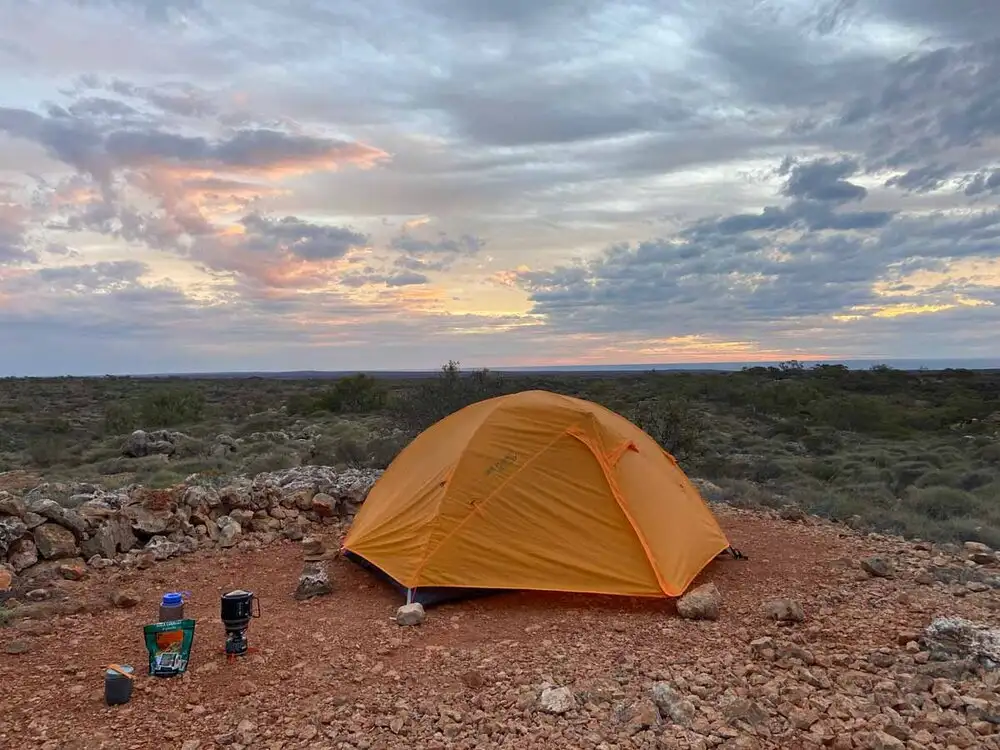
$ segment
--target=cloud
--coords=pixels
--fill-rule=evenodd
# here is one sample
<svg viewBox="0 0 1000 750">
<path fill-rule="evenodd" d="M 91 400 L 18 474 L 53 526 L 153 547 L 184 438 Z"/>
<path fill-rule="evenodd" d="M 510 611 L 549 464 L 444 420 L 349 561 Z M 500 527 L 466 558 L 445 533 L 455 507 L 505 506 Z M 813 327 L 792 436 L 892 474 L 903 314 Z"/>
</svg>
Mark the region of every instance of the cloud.
<svg viewBox="0 0 1000 750">
<path fill-rule="evenodd" d="M 38 258 L 37 254 L 27 248 L 25 244 L 25 224 L 28 214 L 23 207 L 13 203 L 4 202 L 0 195 L 0 266 L 20 264 L 26 262 L 37 262 Z"/>
<path fill-rule="evenodd" d="M 1000 273 L 995 198 L 1000 192 L 1000 5 L 983 0 L 959 0 L 945 8 L 931 0 L 761 0 L 745 6 L 717 0 L 661 6 L 651 2 L 428 0 L 352 3 L 198 0 L 28 0 L 12 5 L 0 31 L 0 310 L 0 350 L 18 353 L 18 371 L 136 368 L 123 354 L 155 335 L 159 369 L 211 369 L 297 362 L 306 367 L 383 362 L 395 368 L 444 361 L 610 360 L 801 355 L 993 353 Z"/>
<path fill-rule="evenodd" d="M 292 173 L 335 168 L 347 164 L 371 167 L 386 155 L 377 149 L 360 144 L 322 137 L 290 134 L 268 129 L 243 129 L 215 140 L 200 136 L 191 136 L 154 129 L 107 129 L 96 122 L 55 112 L 47 116 L 21 109 L 0 108 L 0 131 L 42 145 L 52 156 L 81 171 L 104 181 L 116 169 L 153 167 L 213 170 L 271 174 Z"/>
<path fill-rule="evenodd" d="M 733 340 L 782 331 L 809 330 L 830 322 L 927 314 L 962 308 L 983 323 L 997 319 L 996 303 L 1000 301 L 1000 275 L 991 285 L 943 276 L 935 288 L 907 289 L 904 279 L 923 270 L 939 271 L 960 258 L 997 258 L 997 240 L 1000 236 L 1000 212 L 990 211 L 963 218 L 942 213 L 899 217 L 873 212 L 811 214 L 812 206 L 848 199 L 851 191 L 834 187 L 858 168 L 849 162 L 822 160 L 778 170 L 788 175 L 780 194 L 817 198 L 817 203 L 794 202 L 788 207 L 770 207 L 758 214 L 742 214 L 701 221 L 669 237 L 609 247 L 597 258 L 547 270 L 521 269 L 499 280 L 525 288 L 533 302 L 532 311 L 565 333 L 643 334 L 650 337 L 698 336 L 710 331 Z"/>
<path fill-rule="evenodd" d="M 782 192 L 783 195 L 811 200 L 838 203 L 862 200 L 867 194 L 867 189 L 843 179 L 855 174 L 859 167 L 858 162 L 850 158 L 843 158 L 836 161 L 821 159 L 803 164 L 786 161 L 778 171 L 783 174 L 787 173 L 789 177 Z"/>
<path fill-rule="evenodd" d="M 395 261 L 395 266 L 413 271 L 439 271 L 448 269 L 458 260 L 474 256 L 481 250 L 485 243 L 482 239 L 469 235 L 463 235 L 456 239 L 449 238 L 446 233 L 441 232 L 436 240 L 421 239 L 412 235 L 409 228 L 405 228 L 401 234 L 392 238 L 389 246 L 400 254 Z M 411 273 L 406 277 L 411 279 L 420 278 L 422 274 Z"/>
</svg>

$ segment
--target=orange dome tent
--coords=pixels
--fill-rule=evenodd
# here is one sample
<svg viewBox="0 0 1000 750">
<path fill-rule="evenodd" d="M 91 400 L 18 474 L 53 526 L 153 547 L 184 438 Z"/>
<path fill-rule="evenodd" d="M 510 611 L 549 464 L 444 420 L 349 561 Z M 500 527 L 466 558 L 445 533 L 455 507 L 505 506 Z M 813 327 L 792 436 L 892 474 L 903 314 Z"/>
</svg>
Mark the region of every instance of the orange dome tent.
<svg viewBox="0 0 1000 750">
<path fill-rule="evenodd" d="M 344 542 L 344 555 L 385 575 L 406 592 L 408 601 L 432 602 L 444 590 L 541 590 L 658 597 L 679 596 L 714 557 L 731 546 L 703 499 L 674 460 L 651 437 L 623 417 L 594 403 L 537 389 L 489 399 L 461 409 L 426 429 L 396 457 L 364 501 Z"/>
</svg>

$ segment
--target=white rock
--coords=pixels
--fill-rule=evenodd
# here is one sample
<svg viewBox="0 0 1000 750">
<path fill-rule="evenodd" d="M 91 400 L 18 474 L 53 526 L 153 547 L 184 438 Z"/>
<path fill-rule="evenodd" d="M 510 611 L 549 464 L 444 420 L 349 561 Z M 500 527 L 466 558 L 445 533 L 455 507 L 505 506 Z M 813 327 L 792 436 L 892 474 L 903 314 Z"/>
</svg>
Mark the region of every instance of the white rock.
<svg viewBox="0 0 1000 750">
<path fill-rule="evenodd" d="M 551 687 L 543 689 L 539 699 L 539 706 L 544 711 L 555 714 L 562 714 L 567 712 L 574 708 L 576 704 L 576 699 L 571 689 L 567 687 Z"/>
<path fill-rule="evenodd" d="M 399 607 L 396 613 L 395 619 L 397 624 L 401 626 L 414 626 L 422 624 L 425 619 L 425 611 L 421 603 L 411 603 Z"/>
</svg>

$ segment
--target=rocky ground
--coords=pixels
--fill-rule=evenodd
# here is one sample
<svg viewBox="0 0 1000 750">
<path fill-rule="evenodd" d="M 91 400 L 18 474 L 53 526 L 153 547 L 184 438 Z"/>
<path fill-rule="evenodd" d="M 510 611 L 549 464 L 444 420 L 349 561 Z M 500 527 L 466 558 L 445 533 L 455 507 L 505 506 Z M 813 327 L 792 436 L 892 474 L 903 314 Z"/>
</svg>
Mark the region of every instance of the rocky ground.
<svg viewBox="0 0 1000 750">
<path fill-rule="evenodd" d="M 276 748 L 769 748 L 902 749 L 1000 748 L 1000 678 L 998 633 L 949 637 L 946 620 L 930 635 L 925 629 L 942 616 L 996 625 L 1000 569 L 996 553 L 980 548 L 941 548 L 870 536 L 808 519 L 796 521 L 718 506 L 720 520 L 747 560 L 718 559 L 703 573 L 687 603 L 518 592 L 430 609 L 422 625 L 404 628 L 392 618 L 400 601 L 393 591 L 342 558 L 327 563 L 333 592 L 303 599 L 296 596 L 306 543 L 280 537 L 269 544 L 206 547 L 149 566 L 127 565 L 85 570 L 81 580 L 56 579 L 48 585 L 66 595 L 23 607 L 0 632 L 0 677 L 4 705 L 0 747 L 88 750 L 92 748 Z M 159 595 L 166 590 L 190 590 L 187 615 L 198 619 L 191 665 L 185 676 L 167 679 L 146 677 L 142 625 L 155 621 Z M 218 596 L 237 586 L 254 591 L 263 607 L 248 636 L 259 652 L 231 665 L 219 651 L 223 643 Z M 125 706 L 107 707 L 103 701 L 103 668 L 113 662 L 136 665 L 135 697 Z M 345 527 L 342 523 L 313 531 L 334 550 Z"/>
</svg>

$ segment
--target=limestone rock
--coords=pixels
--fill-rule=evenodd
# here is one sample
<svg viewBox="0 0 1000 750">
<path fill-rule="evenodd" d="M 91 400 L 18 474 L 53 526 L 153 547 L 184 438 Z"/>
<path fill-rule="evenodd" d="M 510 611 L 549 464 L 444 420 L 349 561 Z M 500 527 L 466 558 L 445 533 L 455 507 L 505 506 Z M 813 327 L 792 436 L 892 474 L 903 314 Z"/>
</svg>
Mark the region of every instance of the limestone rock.
<svg viewBox="0 0 1000 750">
<path fill-rule="evenodd" d="M 27 509 L 23 501 L 19 498 L 5 491 L 0 491 L 0 516 L 12 516 L 18 518 L 23 519 Z"/>
<path fill-rule="evenodd" d="M 661 715 L 682 726 L 689 726 L 697 713 L 693 704 L 668 683 L 663 681 L 655 683 L 651 689 L 651 696 Z"/>
<path fill-rule="evenodd" d="M 12 544 L 28 532 L 28 528 L 24 522 L 19 518 L 11 516 L 0 516 L 0 558 L 6 557 Z"/>
<path fill-rule="evenodd" d="M 302 545 L 305 561 L 318 561 L 326 559 L 328 555 L 325 545 L 321 537 L 309 536 L 302 539 Z"/>
<path fill-rule="evenodd" d="M 962 659 L 970 659 L 977 660 L 989 669 L 1000 669 L 1000 628 L 977 624 L 966 619 L 954 617 L 940 617 L 932 621 L 925 631 L 923 641 L 932 656 L 941 660 Z"/>
<path fill-rule="evenodd" d="M 765 603 L 764 610 L 767 617 L 778 622 L 789 623 L 803 622 L 805 618 L 804 609 L 799 601 L 792 599 L 784 598 L 769 601 Z"/>
<path fill-rule="evenodd" d="M 153 536 L 146 545 L 145 549 L 151 552 L 155 561 L 162 561 L 174 556 L 181 551 L 181 545 L 172 541 L 163 536 Z"/>
<path fill-rule="evenodd" d="M 104 521 L 89 538 L 81 542 L 81 549 L 85 557 L 97 555 L 107 558 L 113 558 L 117 552 L 126 552 L 138 545 L 138 541 L 128 520 L 121 516 L 117 516 Z"/>
<path fill-rule="evenodd" d="M 312 497 L 311 504 L 311 508 L 321 518 L 331 517 L 335 514 L 337 502 L 334 498 L 324 493 L 318 493 Z"/>
<path fill-rule="evenodd" d="M 893 577 L 894 572 L 892 563 L 889 559 L 879 556 L 874 556 L 860 560 L 860 565 L 864 571 L 868 573 L 870 577 L 889 578 Z"/>
<path fill-rule="evenodd" d="M 414 626 L 421 625 L 424 621 L 426 616 L 423 606 L 418 602 L 402 605 L 397 610 L 395 618 L 396 623 L 401 626 Z"/>
<path fill-rule="evenodd" d="M 126 609 L 135 607 L 141 600 L 138 595 L 131 591 L 127 590 L 115 590 L 110 595 L 110 599 L 113 605 L 120 608 Z"/>
<path fill-rule="evenodd" d="M 51 499 L 39 498 L 31 501 L 28 505 L 28 510 L 69 529 L 75 534 L 77 538 L 81 538 L 87 532 L 87 522 L 76 510 L 66 509 Z"/>
<path fill-rule="evenodd" d="M 547 687 L 542 690 L 539 699 L 539 706 L 542 711 L 553 714 L 563 714 L 575 708 L 576 704 L 576 699 L 571 689 L 567 687 Z"/>
<path fill-rule="evenodd" d="M 331 593 L 333 590 L 325 564 L 321 562 L 307 562 L 299 578 L 298 585 L 294 597 L 298 600 L 303 600 Z"/>
<path fill-rule="evenodd" d="M 24 570 L 37 563 L 39 559 L 37 548 L 32 538 L 22 538 L 11 545 L 8 555 L 8 561 L 15 572 L 19 573 Z"/>
<path fill-rule="evenodd" d="M 54 559 L 77 556 L 78 552 L 76 545 L 76 540 L 72 532 L 54 523 L 45 523 L 35 529 L 33 535 L 35 544 L 42 557 L 46 559 Z"/>
<path fill-rule="evenodd" d="M 236 545 L 242 532 L 242 526 L 229 516 L 222 516 L 217 520 L 217 524 L 219 532 L 218 543 L 220 547 L 227 548 Z"/>
<path fill-rule="evenodd" d="M 716 620 L 719 616 L 722 599 L 721 593 L 714 583 L 706 583 L 684 594 L 677 602 L 677 610 L 681 617 L 686 619 L 705 620 Z"/>
</svg>

